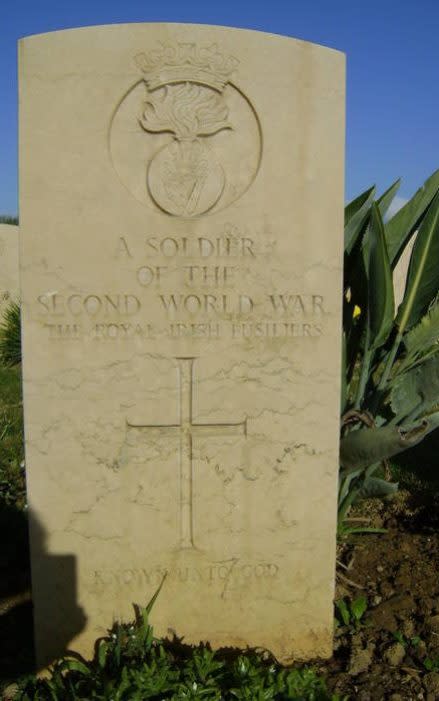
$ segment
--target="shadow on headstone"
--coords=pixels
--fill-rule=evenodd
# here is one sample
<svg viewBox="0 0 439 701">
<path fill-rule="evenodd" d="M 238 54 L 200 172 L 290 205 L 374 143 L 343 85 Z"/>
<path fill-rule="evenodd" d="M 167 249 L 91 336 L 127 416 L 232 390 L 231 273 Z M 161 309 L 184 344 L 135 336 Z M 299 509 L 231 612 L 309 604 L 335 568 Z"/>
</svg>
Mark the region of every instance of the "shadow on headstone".
<svg viewBox="0 0 439 701">
<path fill-rule="evenodd" d="M 45 531 L 33 512 L 26 513 L 0 502 L 0 680 L 13 681 L 21 675 L 41 670 L 67 651 L 70 643 L 84 628 L 86 621 L 84 613 L 77 603 L 76 570 L 76 558 L 72 555 L 52 555 L 47 552 Z M 32 587 L 40 591 L 37 610 L 33 609 L 32 602 L 28 536 L 28 520 L 31 527 L 34 569 L 32 575 Z M 51 613 L 54 599 L 60 602 L 55 618 Z M 34 624 L 35 628 L 35 653 L 34 648 Z"/>
<path fill-rule="evenodd" d="M 43 668 L 68 651 L 70 642 L 84 629 L 87 620 L 83 610 L 77 603 L 77 569 L 75 556 L 70 554 L 48 554 L 46 544 L 46 534 L 35 513 L 29 512 L 29 519 L 32 565 L 32 592 L 38 591 L 37 604 L 34 608 L 35 654 L 36 666 L 38 670 Z M 54 602 L 58 603 L 54 613 Z"/>
</svg>

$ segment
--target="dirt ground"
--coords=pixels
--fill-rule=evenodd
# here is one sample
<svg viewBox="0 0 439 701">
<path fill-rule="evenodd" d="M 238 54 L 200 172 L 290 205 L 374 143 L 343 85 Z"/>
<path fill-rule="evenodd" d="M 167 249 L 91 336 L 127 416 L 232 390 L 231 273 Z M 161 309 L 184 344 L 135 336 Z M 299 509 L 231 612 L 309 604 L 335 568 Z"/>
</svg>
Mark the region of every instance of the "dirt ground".
<svg viewBox="0 0 439 701">
<path fill-rule="evenodd" d="M 358 624 L 338 625 L 335 630 L 334 658 L 323 663 L 316 661 L 315 666 L 326 679 L 331 690 L 356 701 L 409 701 L 417 699 L 432 701 L 439 698 L 439 502 L 416 499 L 406 493 L 400 493 L 393 502 L 385 503 L 377 501 L 364 505 L 353 514 L 354 519 L 365 518 L 364 525 L 387 528 L 387 533 L 349 536 L 339 547 L 336 598 L 350 602 L 362 596 L 367 598 L 367 609 Z M 0 687 L 32 671 L 32 610 L 29 592 L 29 577 L 26 565 L 26 554 L 5 548 L 0 568 Z M 352 525 L 359 526 L 364 521 L 353 521 Z M 23 523 L 16 526 L 23 529 Z"/>
<path fill-rule="evenodd" d="M 367 609 L 359 625 L 337 626 L 335 632 L 334 657 L 328 662 L 317 666 L 327 679 L 331 689 L 356 701 L 409 701 L 417 699 L 432 701 L 439 699 L 439 503 L 433 500 L 425 501 L 401 492 L 391 503 L 375 501 L 357 508 L 356 517 L 366 516 L 365 522 L 355 521 L 350 525 L 363 525 L 386 528 L 388 533 L 351 536 L 346 543 L 339 546 L 336 599 L 354 600 L 364 595 L 367 600 Z"/>
</svg>

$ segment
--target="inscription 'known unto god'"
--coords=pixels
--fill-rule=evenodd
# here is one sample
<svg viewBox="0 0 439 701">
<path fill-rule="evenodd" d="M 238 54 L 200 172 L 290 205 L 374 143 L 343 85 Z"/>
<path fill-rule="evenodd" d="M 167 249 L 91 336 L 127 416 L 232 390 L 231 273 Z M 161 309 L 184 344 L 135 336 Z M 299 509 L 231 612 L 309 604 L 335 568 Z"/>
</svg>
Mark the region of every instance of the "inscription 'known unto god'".
<svg viewBox="0 0 439 701">
<path fill-rule="evenodd" d="M 89 574 L 89 585 L 102 593 L 109 586 L 145 586 L 149 585 L 157 587 L 165 578 L 174 579 L 181 583 L 189 584 L 203 582 L 207 584 L 215 581 L 244 583 L 250 580 L 270 580 L 279 577 L 279 567 L 275 564 L 267 562 L 259 562 L 255 564 L 242 563 L 235 557 L 226 562 L 216 563 L 203 568 L 183 567 L 174 569 L 161 566 L 153 567 L 143 567 L 138 569 L 128 568 L 121 570 L 106 569 L 102 570 L 95 570 Z"/>
</svg>

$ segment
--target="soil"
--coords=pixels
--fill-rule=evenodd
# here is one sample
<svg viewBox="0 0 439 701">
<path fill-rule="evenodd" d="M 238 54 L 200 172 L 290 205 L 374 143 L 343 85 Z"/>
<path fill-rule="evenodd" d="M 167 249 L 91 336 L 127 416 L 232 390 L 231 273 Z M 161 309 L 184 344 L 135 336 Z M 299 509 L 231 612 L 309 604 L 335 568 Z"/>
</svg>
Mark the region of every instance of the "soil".
<svg viewBox="0 0 439 701">
<path fill-rule="evenodd" d="M 347 604 L 361 597 L 367 599 L 367 609 L 359 622 L 336 626 L 333 658 L 325 662 L 315 661 L 314 666 L 326 678 L 330 689 L 351 701 L 409 701 L 420 699 L 427 701 L 439 700 L 439 500 L 420 498 L 403 492 L 390 502 L 364 502 L 353 515 L 351 525 L 385 528 L 384 534 L 350 535 L 339 545 L 338 556 L 336 599 L 344 599 Z M 27 590 L 29 581 L 27 572 L 23 570 L 23 557 L 8 563 L 8 576 L 0 587 L 0 688 L 32 670 L 32 611 Z M 14 577 L 14 564 L 20 566 Z"/>
<path fill-rule="evenodd" d="M 334 655 L 328 662 L 318 665 L 318 669 L 327 680 L 331 690 L 356 701 L 411 701 L 417 699 L 432 701 L 439 699 L 439 504 L 437 500 L 416 497 L 402 491 L 390 502 L 371 501 L 359 507 L 350 526 L 385 527 L 386 533 L 351 536 L 339 546 L 337 574 L 336 599 L 344 598 L 347 604 L 362 596 L 367 598 L 367 608 L 359 624 L 338 625 L 335 630 Z"/>
</svg>

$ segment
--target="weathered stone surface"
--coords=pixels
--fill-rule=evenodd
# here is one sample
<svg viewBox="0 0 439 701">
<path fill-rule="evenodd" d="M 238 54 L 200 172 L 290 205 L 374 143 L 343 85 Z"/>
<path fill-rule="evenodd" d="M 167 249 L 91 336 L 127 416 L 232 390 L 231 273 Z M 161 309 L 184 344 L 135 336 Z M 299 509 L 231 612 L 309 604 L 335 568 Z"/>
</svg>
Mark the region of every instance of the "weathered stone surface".
<svg viewBox="0 0 439 701">
<path fill-rule="evenodd" d="M 18 226 L 0 223 L 0 315 L 12 300 L 18 301 L 19 295 L 19 260 L 18 251 L 19 247 Z"/>
<path fill-rule="evenodd" d="M 331 654 L 332 639 L 340 374 L 341 283 L 343 208 L 344 58 L 338 52 L 292 39 L 255 32 L 206 26 L 147 24 L 88 28 L 26 38 L 20 44 L 21 154 L 20 211 L 23 221 L 24 368 L 29 502 L 32 514 L 32 557 L 37 647 L 41 664 L 65 646 L 87 653 L 115 618 L 132 616 L 131 602 L 145 603 L 168 573 L 152 616 L 157 635 L 181 635 L 189 644 L 208 639 L 213 646 L 262 646 L 284 660 Z"/>
<path fill-rule="evenodd" d="M 395 307 L 398 308 L 403 299 L 404 295 L 408 270 L 412 251 L 415 240 L 413 237 L 406 247 L 400 259 L 397 264 L 393 273 L 393 277 L 395 300 Z"/>
</svg>

